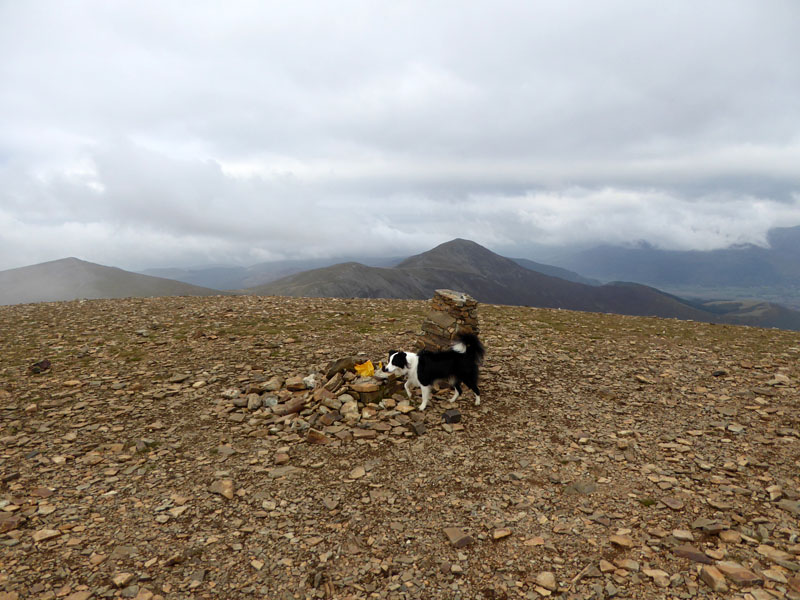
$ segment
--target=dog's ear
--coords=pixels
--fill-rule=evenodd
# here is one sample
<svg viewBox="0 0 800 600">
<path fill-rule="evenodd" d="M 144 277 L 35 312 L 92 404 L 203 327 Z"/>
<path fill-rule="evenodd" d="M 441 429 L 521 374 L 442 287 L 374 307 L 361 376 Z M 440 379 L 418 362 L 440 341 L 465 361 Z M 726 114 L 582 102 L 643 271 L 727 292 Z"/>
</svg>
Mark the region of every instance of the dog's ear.
<svg viewBox="0 0 800 600">
<path fill-rule="evenodd" d="M 400 351 L 395 354 L 392 363 L 400 368 L 405 368 L 408 366 L 407 357 L 405 352 Z"/>
<path fill-rule="evenodd" d="M 388 358 L 387 362 L 390 362 L 393 355 L 397 353 L 399 351 L 395 350 L 390 350 L 388 354 Z"/>
</svg>

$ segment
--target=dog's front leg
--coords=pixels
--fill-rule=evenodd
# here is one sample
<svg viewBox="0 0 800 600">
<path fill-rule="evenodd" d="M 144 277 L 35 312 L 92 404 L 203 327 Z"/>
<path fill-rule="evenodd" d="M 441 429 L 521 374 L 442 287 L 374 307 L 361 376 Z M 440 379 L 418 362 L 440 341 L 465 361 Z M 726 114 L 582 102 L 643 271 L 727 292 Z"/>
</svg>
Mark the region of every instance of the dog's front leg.
<svg viewBox="0 0 800 600">
<path fill-rule="evenodd" d="M 421 386 L 422 398 L 422 402 L 417 410 L 424 411 L 430 399 L 431 395 L 431 386 Z"/>
<path fill-rule="evenodd" d="M 404 385 L 405 390 L 409 399 L 412 399 L 412 385 L 411 381 L 407 380 Z"/>
</svg>

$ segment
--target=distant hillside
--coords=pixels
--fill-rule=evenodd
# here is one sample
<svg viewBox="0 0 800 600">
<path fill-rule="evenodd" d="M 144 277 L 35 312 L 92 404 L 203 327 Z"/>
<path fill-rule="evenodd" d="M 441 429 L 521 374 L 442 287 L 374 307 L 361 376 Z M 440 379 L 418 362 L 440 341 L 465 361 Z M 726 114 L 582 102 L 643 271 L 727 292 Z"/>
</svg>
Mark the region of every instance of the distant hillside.
<svg viewBox="0 0 800 600">
<path fill-rule="evenodd" d="M 244 283 L 248 276 L 248 268 L 236 266 L 206 266 L 208 267 L 186 268 L 152 268 L 143 270 L 140 274 L 156 277 L 164 278 L 207 288 L 221 290 L 239 289 L 245 287 Z"/>
<path fill-rule="evenodd" d="M 725 322 L 733 324 L 756 326 L 761 326 L 765 323 L 777 328 L 799 330 L 798 323 L 799 312 L 777 304 L 761 301 L 744 301 L 728 300 L 726 301 L 711 301 L 702 303 L 702 308 L 723 316 Z"/>
<path fill-rule="evenodd" d="M 409 258 L 392 268 L 378 268 L 349 263 L 305 272 L 247 290 L 262 295 L 326 297 L 397 298 L 421 299 L 430 298 L 436 288 L 449 288 L 465 291 L 483 303 L 520 305 L 633 315 L 668 317 L 713 322 L 743 322 L 744 316 L 735 320 L 724 313 L 736 311 L 710 310 L 647 286 L 629 283 L 614 283 L 601 286 L 592 286 L 565 280 L 526 269 L 510 259 L 502 257 L 471 241 L 458 239 L 441 245 L 429 251 Z M 800 329 L 800 313 L 785 310 L 779 314 L 779 322 L 773 322 L 777 315 L 770 311 L 747 314 L 748 324 Z"/>
<path fill-rule="evenodd" d="M 221 290 L 238 290 L 264 284 L 297 273 L 352 261 L 352 259 L 338 258 L 340 259 L 328 258 L 324 259 L 295 259 L 265 262 L 246 267 L 212 265 L 187 268 L 154 268 L 143 270 L 142 274 L 171 279 L 195 285 Z M 377 257 L 359 259 L 360 263 L 373 266 L 391 266 L 403 259 L 394 258 Z"/>
<path fill-rule="evenodd" d="M 422 283 L 404 271 L 394 268 L 369 267 L 358 263 L 349 262 L 323 268 L 306 271 L 259 286 L 246 289 L 246 292 L 262 295 L 271 295 L 305 297 L 341 297 L 422 299 L 428 297 L 427 290 Z"/>
<path fill-rule="evenodd" d="M 559 267 L 536 262 L 528 259 L 514 258 L 512 260 L 524 268 L 569 281 L 591 285 L 602 285 L 601 281 L 585 277 L 575 272 Z"/>
<path fill-rule="evenodd" d="M 567 256 L 557 261 L 560 266 L 580 272 L 586 276 L 606 281 L 621 280 L 632 281 L 678 291 L 684 294 L 712 297 L 764 297 L 800 306 L 800 227 L 773 228 L 768 234 L 768 247 L 743 245 L 710 251 L 673 251 L 659 249 L 646 244 L 637 247 L 601 246 Z"/>
<path fill-rule="evenodd" d="M 220 295 L 219 291 L 171 280 L 134 273 L 73 258 L 67 258 L 0 272 L 0 305 L 81 299 L 177 296 L 197 296 Z"/>
</svg>

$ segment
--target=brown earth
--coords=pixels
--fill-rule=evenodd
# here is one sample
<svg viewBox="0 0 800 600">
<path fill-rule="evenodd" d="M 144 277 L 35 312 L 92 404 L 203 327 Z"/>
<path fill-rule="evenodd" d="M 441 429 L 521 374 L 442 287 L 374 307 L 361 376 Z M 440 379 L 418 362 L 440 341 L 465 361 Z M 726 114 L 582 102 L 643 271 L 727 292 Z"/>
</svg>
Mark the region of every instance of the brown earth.
<svg viewBox="0 0 800 600">
<path fill-rule="evenodd" d="M 481 333 L 487 347 L 480 408 L 468 393 L 457 405 L 462 422 L 442 424 L 451 391 L 444 389 L 423 414 L 406 407 L 400 394 L 333 421 L 337 394 L 354 390 L 353 374 L 333 393 L 303 389 L 302 378 L 316 373 L 318 387 L 331 360 L 356 355 L 379 362 L 391 348 L 412 346 L 427 309 L 425 301 L 295 299 L 236 297 L 107 300 L 0 307 L 0 598 L 445 598 L 449 599 L 580 598 L 800 598 L 800 417 L 798 413 L 800 333 L 521 307 L 480 306 Z"/>
</svg>

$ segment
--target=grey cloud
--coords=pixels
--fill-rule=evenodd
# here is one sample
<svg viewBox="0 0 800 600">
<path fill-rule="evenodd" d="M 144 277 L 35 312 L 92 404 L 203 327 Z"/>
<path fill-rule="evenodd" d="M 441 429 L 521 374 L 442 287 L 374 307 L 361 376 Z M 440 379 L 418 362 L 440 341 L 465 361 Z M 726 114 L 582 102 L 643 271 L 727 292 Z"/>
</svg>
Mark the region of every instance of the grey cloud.
<svg viewBox="0 0 800 600">
<path fill-rule="evenodd" d="M 276 257 L 415 252 L 456 236 L 511 249 L 531 243 L 650 241 L 665 247 L 705 247 L 739 241 L 762 242 L 769 226 L 800 224 L 800 72 L 795 67 L 800 41 L 795 31 L 800 7 L 791 0 L 760 3 L 745 1 L 645 3 L 636 1 L 586 2 L 342 2 L 331 8 L 314 3 L 257 2 L 192 5 L 145 1 L 123 6 L 90 0 L 68 4 L 0 3 L 0 199 L 0 269 L 72 254 L 130 267 L 159 263 L 250 262 Z"/>
</svg>

